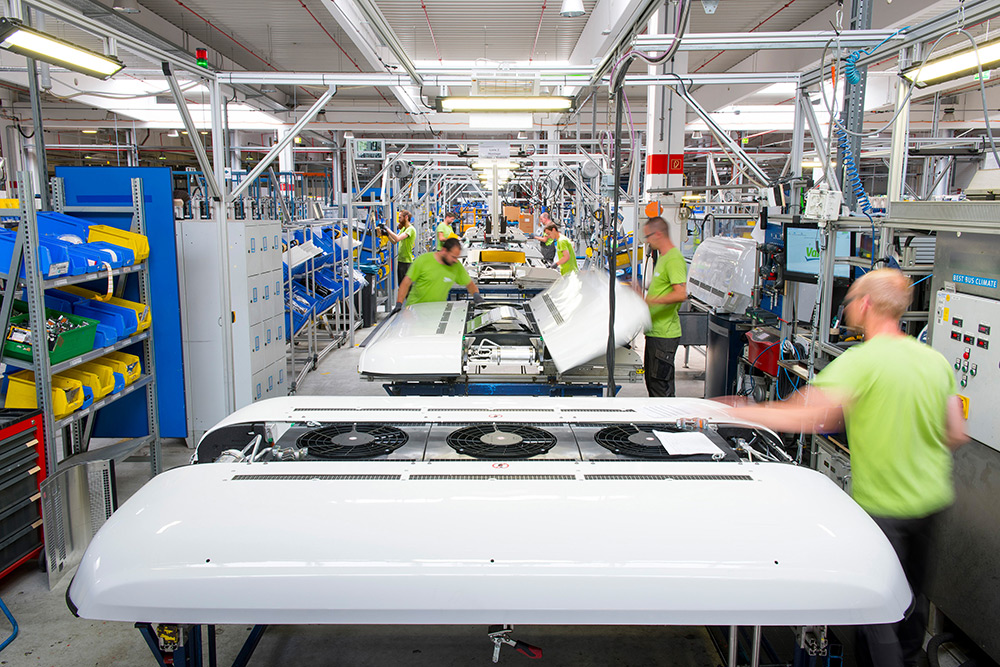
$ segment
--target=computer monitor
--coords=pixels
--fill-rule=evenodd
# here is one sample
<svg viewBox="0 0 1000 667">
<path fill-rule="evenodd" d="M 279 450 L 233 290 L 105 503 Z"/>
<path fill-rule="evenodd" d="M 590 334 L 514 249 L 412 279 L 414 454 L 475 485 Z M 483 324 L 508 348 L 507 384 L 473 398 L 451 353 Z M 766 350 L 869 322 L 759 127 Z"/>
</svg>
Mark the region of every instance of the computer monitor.
<svg viewBox="0 0 1000 667">
<path fill-rule="evenodd" d="M 817 225 L 805 223 L 785 223 L 783 227 L 784 253 L 784 279 L 789 281 L 812 283 L 817 283 L 820 267 L 820 231 Z M 852 243 L 851 232 L 836 232 L 834 253 L 836 257 L 849 257 L 852 253 Z M 834 280 L 846 282 L 850 279 L 851 266 L 845 263 L 837 263 L 834 267 Z"/>
</svg>

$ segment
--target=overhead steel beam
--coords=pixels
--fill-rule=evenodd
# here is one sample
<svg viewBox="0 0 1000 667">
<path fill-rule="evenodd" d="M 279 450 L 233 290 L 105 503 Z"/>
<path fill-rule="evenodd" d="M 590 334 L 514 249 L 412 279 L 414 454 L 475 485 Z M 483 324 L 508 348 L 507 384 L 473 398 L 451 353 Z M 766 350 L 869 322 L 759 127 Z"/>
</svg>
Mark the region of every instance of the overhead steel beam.
<svg viewBox="0 0 1000 667">
<path fill-rule="evenodd" d="M 964 8 L 964 25 L 969 26 L 984 22 L 1000 15 L 1000 0 L 967 0 L 954 9 L 908 29 L 899 40 L 892 44 L 892 50 L 907 48 L 923 42 L 932 41 L 958 27 L 957 21 Z M 872 65 L 886 58 L 886 51 L 878 50 L 873 53 L 861 56 L 856 63 L 858 67 Z M 803 74 L 803 85 L 813 85 L 819 83 L 825 76 L 821 65 Z"/>
<path fill-rule="evenodd" d="M 230 201 L 237 199 L 268 167 L 279 154 L 283 150 L 298 136 L 308 123 L 312 121 L 332 98 L 337 90 L 334 86 L 330 86 L 313 104 L 296 123 L 261 160 L 230 194 Z"/>
<path fill-rule="evenodd" d="M 711 85 L 730 85 L 752 83 L 766 84 L 781 83 L 800 83 L 800 73 L 776 72 L 763 72 L 761 73 L 705 73 L 685 74 L 681 77 L 686 85 L 692 86 Z M 675 76 L 657 75 L 628 75 L 625 79 L 625 86 L 676 85 L 678 81 Z M 603 82 L 607 84 L 608 80 L 606 76 Z"/>
<path fill-rule="evenodd" d="M 791 31 L 786 32 L 736 33 L 708 33 L 686 34 L 678 50 L 685 51 L 755 50 L 780 49 L 820 49 L 833 40 L 839 38 L 834 31 Z M 848 30 L 841 33 L 838 41 L 842 47 L 853 49 L 870 47 L 893 35 L 893 30 Z M 632 44 L 636 50 L 656 52 L 664 51 L 672 42 L 674 34 L 638 35 Z M 896 41 L 903 41 L 904 35 L 897 35 L 891 38 Z"/>
<path fill-rule="evenodd" d="M 205 180 L 209 187 L 212 198 L 221 201 L 222 195 L 214 178 L 207 176 L 215 173 L 201 140 L 201 136 L 191 116 L 179 84 L 168 62 L 162 62 L 163 71 L 185 128 L 202 172 L 206 176 Z"/>
</svg>

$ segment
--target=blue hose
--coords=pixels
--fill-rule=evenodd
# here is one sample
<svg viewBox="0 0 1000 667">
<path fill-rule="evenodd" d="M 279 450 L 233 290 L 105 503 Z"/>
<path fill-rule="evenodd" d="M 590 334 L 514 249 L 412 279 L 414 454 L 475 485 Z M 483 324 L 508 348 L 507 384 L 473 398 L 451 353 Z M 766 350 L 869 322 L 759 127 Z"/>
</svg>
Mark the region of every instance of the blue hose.
<svg viewBox="0 0 1000 667">
<path fill-rule="evenodd" d="M 17 636 L 19 632 L 19 627 L 16 620 L 2 600 L 0 598 L 0 609 L 12 625 L 12 634 L 0 644 L 0 651 L 6 648 Z"/>
<path fill-rule="evenodd" d="M 843 68 L 846 80 L 852 85 L 858 85 L 861 81 L 861 76 L 857 68 L 857 62 L 862 56 L 872 53 L 901 32 L 909 29 L 909 25 L 895 31 L 875 46 L 865 50 L 857 50 L 846 56 Z"/>
</svg>

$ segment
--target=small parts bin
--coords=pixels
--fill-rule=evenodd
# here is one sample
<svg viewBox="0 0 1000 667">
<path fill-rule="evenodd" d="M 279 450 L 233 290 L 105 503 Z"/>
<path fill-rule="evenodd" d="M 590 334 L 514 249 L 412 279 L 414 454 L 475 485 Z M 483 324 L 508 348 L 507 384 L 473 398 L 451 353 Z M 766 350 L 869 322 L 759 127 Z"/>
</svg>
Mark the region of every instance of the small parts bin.
<svg viewBox="0 0 1000 667">
<path fill-rule="evenodd" d="M 50 363 L 56 364 L 89 351 L 93 349 L 98 321 L 88 318 L 46 309 L 46 318 L 55 325 L 49 336 L 48 344 Z M 19 312 L 10 319 L 4 342 L 4 355 L 30 362 L 32 358 L 32 348 L 31 333 L 26 304 L 15 302 L 14 309 Z"/>
<path fill-rule="evenodd" d="M 111 368 L 114 372 L 122 374 L 126 386 L 131 384 L 140 377 L 142 371 L 139 356 L 117 351 L 108 353 L 108 354 L 95 360 L 94 363 L 102 364 Z"/>
<path fill-rule="evenodd" d="M 102 241 L 127 248 L 133 250 L 135 261 L 143 261 L 147 259 L 150 251 L 148 241 L 145 236 L 105 225 L 91 225 L 89 235 L 87 240 L 91 242 Z"/>
<path fill-rule="evenodd" d="M 78 380 L 55 374 L 52 378 L 52 401 L 54 418 L 60 419 L 83 407 L 85 400 L 84 385 Z M 7 386 L 5 408 L 26 408 L 33 409 L 38 407 L 34 375 L 32 371 L 23 370 L 9 375 Z"/>
<path fill-rule="evenodd" d="M 115 297 L 107 297 L 91 290 L 74 285 L 62 287 L 60 291 L 73 295 L 86 298 L 89 302 L 77 301 L 74 305 L 74 312 L 79 308 L 84 307 L 91 312 L 100 311 L 118 313 L 124 317 L 125 327 L 123 338 L 150 328 L 152 320 L 151 311 L 147 305 Z M 92 316 L 82 312 L 80 314 L 86 316 Z"/>
</svg>

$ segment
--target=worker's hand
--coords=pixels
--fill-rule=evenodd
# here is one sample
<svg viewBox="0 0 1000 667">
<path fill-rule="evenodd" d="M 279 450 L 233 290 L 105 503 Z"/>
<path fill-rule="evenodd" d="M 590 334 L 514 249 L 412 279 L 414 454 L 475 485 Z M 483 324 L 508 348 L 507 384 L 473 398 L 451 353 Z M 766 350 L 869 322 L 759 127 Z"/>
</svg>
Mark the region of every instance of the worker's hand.
<svg viewBox="0 0 1000 667">
<path fill-rule="evenodd" d="M 403 304 L 399 302 L 397 302 L 392 310 L 391 309 L 390 315 L 396 314 L 402 310 Z"/>
<path fill-rule="evenodd" d="M 629 284 L 633 291 L 641 297 L 645 298 L 645 293 L 641 283 L 637 282 L 630 282 Z"/>
<path fill-rule="evenodd" d="M 382 235 L 387 235 L 386 229 L 385 226 L 380 224 L 377 228 L 378 232 Z"/>
<path fill-rule="evenodd" d="M 472 296 L 474 304 L 478 305 L 484 301 L 484 299 L 483 295 L 479 292 L 475 292 Z"/>
</svg>

